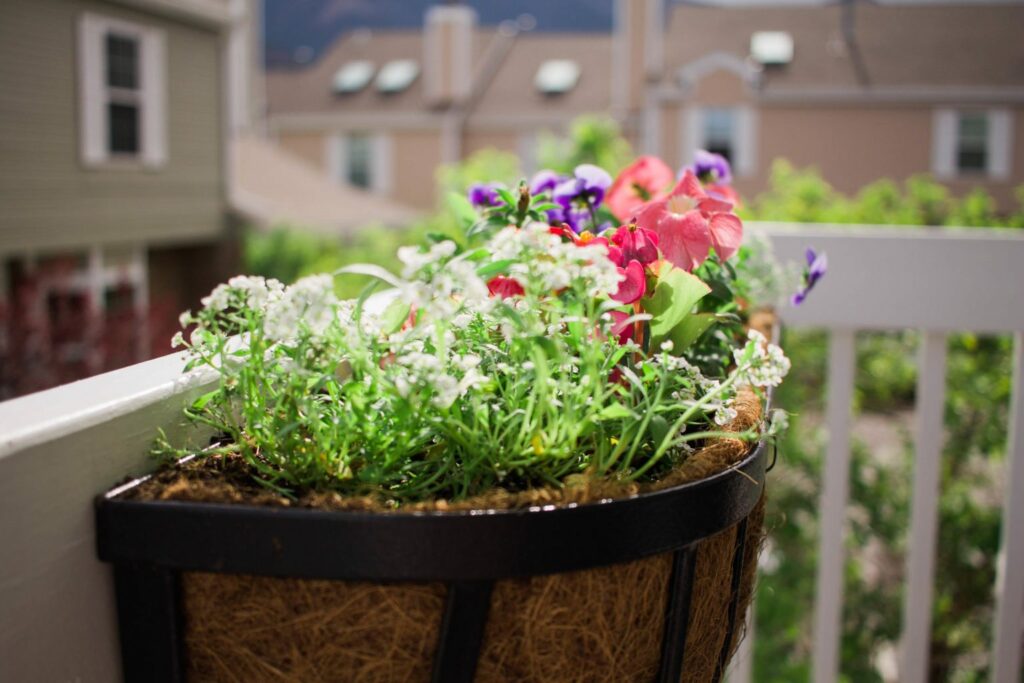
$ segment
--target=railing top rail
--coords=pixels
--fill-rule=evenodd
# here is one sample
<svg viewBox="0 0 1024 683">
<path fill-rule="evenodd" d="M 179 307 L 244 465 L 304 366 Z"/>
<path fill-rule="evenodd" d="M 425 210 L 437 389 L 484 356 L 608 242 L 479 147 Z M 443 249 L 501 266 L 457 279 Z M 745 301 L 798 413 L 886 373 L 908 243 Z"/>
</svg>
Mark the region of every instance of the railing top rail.
<svg viewBox="0 0 1024 683">
<path fill-rule="evenodd" d="M 966 331 L 996 333 L 1024 331 L 1024 231 L 974 228 L 969 229 L 786 224 L 782 223 L 750 223 L 750 232 L 769 237 L 780 260 L 803 263 L 805 250 L 809 245 L 828 254 L 829 272 L 806 302 L 798 308 L 784 307 L 780 314 L 788 326 L 838 329 Z"/>
<path fill-rule="evenodd" d="M 186 391 L 212 379 L 212 373 L 197 371 L 184 375 L 185 353 L 177 353 L 0 403 L 0 460 L 13 453 L 87 429 Z"/>
</svg>

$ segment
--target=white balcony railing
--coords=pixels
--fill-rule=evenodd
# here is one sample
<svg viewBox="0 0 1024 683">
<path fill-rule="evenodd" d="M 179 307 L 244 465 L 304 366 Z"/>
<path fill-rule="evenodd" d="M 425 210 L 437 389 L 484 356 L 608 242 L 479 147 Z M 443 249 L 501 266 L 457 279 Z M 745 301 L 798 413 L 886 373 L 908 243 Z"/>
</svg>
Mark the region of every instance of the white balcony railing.
<svg viewBox="0 0 1024 683">
<path fill-rule="evenodd" d="M 946 334 L 957 331 L 1015 334 L 1014 371 L 1002 536 L 996 602 L 992 678 L 997 683 L 1018 683 L 1024 622 L 1024 236 L 1008 231 L 808 226 L 761 224 L 753 228 L 770 236 L 780 257 L 799 261 L 807 244 L 828 251 L 831 270 L 804 307 L 782 311 L 788 327 L 826 328 L 830 333 L 826 421 L 829 433 L 820 506 L 820 546 L 814 628 L 813 679 L 817 683 L 837 681 L 844 556 L 843 528 L 849 484 L 851 403 L 855 365 L 855 333 L 860 330 L 921 330 L 922 336 L 916 410 L 915 460 L 900 680 L 915 683 L 926 681 L 932 602 L 944 393 Z M 146 454 L 157 426 L 173 431 L 180 425 L 183 404 L 202 390 L 209 377 L 181 378 L 182 358 L 171 356 L 0 404 L 0 681 L 117 681 L 121 675 L 110 569 L 95 559 L 92 498 L 128 474 L 138 474 L 152 466 Z M 750 681 L 749 638 L 730 675 L 733 683 Z"/>
</svg>

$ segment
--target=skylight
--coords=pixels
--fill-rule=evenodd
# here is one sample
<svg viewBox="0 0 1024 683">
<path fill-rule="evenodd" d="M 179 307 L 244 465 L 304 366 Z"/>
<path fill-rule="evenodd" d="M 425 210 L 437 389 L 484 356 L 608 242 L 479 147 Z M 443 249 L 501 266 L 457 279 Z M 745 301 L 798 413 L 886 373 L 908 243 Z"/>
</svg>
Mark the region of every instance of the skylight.
<svg viewBox="0 0 1024 683">
<path fill-rule="evenodd" d="M 354 93 L 360 91 L 369 83 L 373 76 L 375 68 L 372 62 L 365 60 L 356 60 L 344 64 L 335 74 L 333 82 L 333 89 L 335 93 L 344 94 Z"/>
<path fill-rule="evenodd" d="M 774 31 L 763 31 L 752 34 L 750 46 L 751 58 L 763 65 L 783 65 L 788 64 L 793 60 L 794 45 L 792 36 L 788 32 Z"/>
<path fill-rule="evenodd" d="M 542 94 L 551 95 L 566 93 L 575 87 L 580 77 L 581 70 L 579 65 L 576 61 L 564 59 L 552 59 L 542 63 L 535 76 L 535 86 Z"/>
<path fill-rule="evenodd" d="M 418 76 L 420 71 L 419 63 L 412 59 L 401 59 L 388 62 L 381 69 L 376 80 L 376 88 L 382 93 L 388 94 L 401 92 L 410 86 Z"/>
</svg>

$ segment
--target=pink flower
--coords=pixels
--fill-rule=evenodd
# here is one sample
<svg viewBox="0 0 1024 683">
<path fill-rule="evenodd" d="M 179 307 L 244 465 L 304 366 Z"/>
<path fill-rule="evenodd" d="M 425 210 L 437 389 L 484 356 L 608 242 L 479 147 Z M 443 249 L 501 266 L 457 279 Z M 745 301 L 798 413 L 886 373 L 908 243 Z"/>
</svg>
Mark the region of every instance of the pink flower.
<svg viewBox="0 0 1024 683">
<path fill-rule="evenodd" d="M 611 242 L 622 250 L 621 260 L 627 263 L 632 260 L 636 260 L 645 266 L 658 260 L 659 256 L 658 249 L 658 235 L 649 229 L 640 228 L 633 221 L 630 225 L 619 227 L 611 237 Z"/>
<path fill-rule="evenodd" d="M 642 156 L 621 172 L 607 192 L 606 203 L 611 212 L 621 221 L 627 221 L 638 209 L 651 200 L 664 197 L 667 189 L 674 180 L 674 175 L 670 167 L 657 157 L 651 156 Z"/>
<path fill-rule="evenodd" d="M 639 261 L 630 260 L 625 267 L 618 267 L 618 272 L 626 277 L 620 284 L 617 291 L 609 296 L 614 300 L 624 304 L 631 304 L 639 300 L 646 294 L 647 288 L 645 268 Z"/>
<path fill-rule="evenodd" d="M 521 284 L 513 278 L 499 275 L 491 279 L 488 283 L 488 289 L 491 295 L 506 299 L 515 296 L 520 296 L 524 294 L 524 290 Z"/>
<path fill-rule="evenodd" d="M 675 266 L 691 271 L 706 259 L 712 246 L 721 260 L 726 260 L 736 253 L 742 240 L 742 222 L 733 212 L 733 204 L 707 194 L 692 171 L 686 170 L 682 179 L 666 198 L 650 202 L 637 213 L 637 224 L 657 233 L 662 255 Z"/>
</svg>

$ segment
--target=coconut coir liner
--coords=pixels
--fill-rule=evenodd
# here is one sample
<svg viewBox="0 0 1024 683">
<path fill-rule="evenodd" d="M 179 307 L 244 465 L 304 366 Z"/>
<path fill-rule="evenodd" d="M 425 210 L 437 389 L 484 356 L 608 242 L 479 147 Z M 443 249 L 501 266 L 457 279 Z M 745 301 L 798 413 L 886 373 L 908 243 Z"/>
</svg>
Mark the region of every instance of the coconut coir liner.
<svg viewBox="0 0 1024 683">
<path fill-rule="evenodd" d="M 429 680 L 446 593 L 444 583 L 379 583 L 275 578 L 194 572 L 182 573 L 188 680 L 193 682 L 278 681 L 380 683 Z M 582 571 L 496 582 L 476 675 L 477 683 L 563 683 L 650 681 L 658 670 L 672 554 L 662 554 L 627 563 Z M 763 498 L 747 520 L 733 638 L 728 644 L 737 525 L 706 540 L 698 547 L 682 681 L 701 683 L 716 680 L 723 648 L 730 656 L 738 644 L 753 588 L 757 552 L 763 537 Z M 638 486 L 580 480 L 562 489 L 540 489 L 516 493 L 500 491 L 469 501 L 423 503 L 411 509 L 511 508 L 541 503 L 560 504 L 626 496 L 700 479 L 737 463 L 751 447 L 740 439 L 718 439 L 703 448 L 658 482 Z M 208 469 L 195 468 L 149 483 L 143 497 L 276 504 L 290 502 L 256 487 L 254 492 L 224 485 L 223 477 Z M 761 401 L 753 392 L 741 392 L 736 401 L 737 418 L 727 429 L 739 432 L 760 422 Z M 301 500 L 297 504 L 338 509 L 380 509 L 379 501 L 322 494 Z"/>
</svg>

